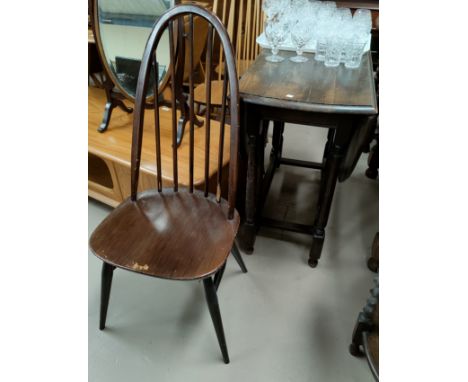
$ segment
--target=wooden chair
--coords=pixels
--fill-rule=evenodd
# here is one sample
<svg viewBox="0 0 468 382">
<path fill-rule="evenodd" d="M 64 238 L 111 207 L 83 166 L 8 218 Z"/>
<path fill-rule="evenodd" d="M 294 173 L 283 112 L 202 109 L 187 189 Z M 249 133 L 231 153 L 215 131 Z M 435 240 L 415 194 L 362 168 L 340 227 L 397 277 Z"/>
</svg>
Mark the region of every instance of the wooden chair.
<svg viewBox="0 0 468 382">
<path fill-rule="evenodd" d="M 103 261 L 101 294 L 100 329 L 104 329 L 114 268 L 121 268 L 149 276 L 173 280 L 203 280 L 208 306 L 225 363 L 229 363 L 229 359 L 216 292 L 221 280 L 228 256 L 231 251 L 244 273 L 248 272 L 234 243 L 239 224 L 239 215 L 235 209 L 239 143 L 239 106 L 238 83 L 232 47 L 227 32 L 218 18 L 207 10 L 195 5 L 179 5 L 166 12 L 159 20 L 151 33 L 144 52 L 138 80 L 133 128 L 131 163 L 131 197 L 122 202 L 96 229 L 90 239 L 90 246 L 94 254 Z M 190 72 L 189 104 L 191 117 L 194 112 L 193 45 L 193 21 L 196 14 L 208 23 L 206 62 L 211 66 L 212 60 L 213 34 L 218 34 L 226 55 L 226 73 L 223 97 L 226 101 L 228 88 L 230 93 L 229 105 L 231 120 L 229 139 L 230 155 L 227 201 L 221 197 L 222 171 L 218 172 L 216 196 L 208 192 L 208 184 L 210 140 L 210 107 L 206 110 L 205 123 L 206 136 L 205 145 L 205 191 L 194 190 L 194 121 L 192 117 L 189 123 L 190 181 L 188 189 L 178 188 L 178 151 L 176 143 L 177 119 L 175 93 L 175 85 L 183 86 L 175 81 L 174 63 L 176 59 L 173 36 L 178 24 L 185 16 L 189 16 L 188 45 Z M 147 90 L 152 63 L 157 63 L 156 48 L 165 28 L 169 28 L 171 57 L 170 68 L 172 79 L 172 119 L 161 119 L 158 91 L 155 87 L 154 107 L 157 177 L 157 189 L 137 193 L 142 145 L 145 95 Z M 169 127 L 162 124 L 169 123 L 172 132 L 173 174 L 173 188 L 164 188 L 161 167 L 161 129 Z M 217 145 L 223 148 L 225 141 L 225 120 L 223 116 Z M 218 165 L 221 170 L 224 149 L 220 148 Z M 210 95 L 208 91 L 206 102 L 210 105 Z M 210 82 L 210 70 L 205 81 Z M 225 116 L 227 107 L 222 108 Z"/>
<path fill-rule="evenodd" d="M 261 33 L 263 26 L 263 14 L 261 8 L 261 0 L 214 0 L 213 5 L 213 9 L 214 13 L 218 14 L 222 22 L 226 27 L 230 38 L 235 48 L 237 75 L 241 76 L 248 68 L 253 63 L 259 52 L 260 48 L 256 42 L 256 37 Z M 219 51 L 218 64 L 215 69 L 216 77 L 211 83 L 211 88 L 212 100 L 211 104 L 213 113 L 222 106 L 222 91 L 224 71 L 224 61 L 222 47 Z M 195 88 L 195 102 L 206 107 L 205 101 L 206 95 L 206 86 L 203 82 Z"/>
</svg>

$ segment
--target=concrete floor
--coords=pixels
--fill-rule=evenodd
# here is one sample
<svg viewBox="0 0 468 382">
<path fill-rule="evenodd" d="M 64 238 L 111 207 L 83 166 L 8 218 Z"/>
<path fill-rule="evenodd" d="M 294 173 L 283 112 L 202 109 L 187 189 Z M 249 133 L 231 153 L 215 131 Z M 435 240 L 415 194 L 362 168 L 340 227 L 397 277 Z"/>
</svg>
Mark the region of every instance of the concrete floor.
<svg viewBox="0 0 468 382">
<path fill-rule="evenodd" d="M 271 382 L 302 381 L 373 381 L 365 360 L 349 356 L 348 347 L 357 315 L 367 299 L 373 275 L 365 266 L 374 235 L 378 230 L 378 182 L 365 178 L 367 155 L 363 155 L 351 178 L 337 186 L 321 259 L 317 269 L 308 268 L 307 261 L 311 238 L 305 235 L 262 229 L 257 237 L 254 255 L 243 256 L 250 273 L 242 274 L 234 260 L 230 258 L 218 293 L 231 362 L 228 366 L 223 363 L 213 327 L 205 302 L 202 283 L 198 282 L 174 282 L 155 279 L 120 270 L 115 271 L 106 330 L 98 331 L 101 262 L 89 254 L 89 329 L 89 381 L 140 381 L 267 381 Z M 264 215 L 311 224 L 316 201 L 319 177 L 317 171 L 282 166 L 273 180 Z M 320 161 L 326 137 L 326 130 L 294 125 L 286 125 L 284 156 Z M 89 199 L 89 234 L 109 212 L 110 208 Z"/>
</svg>

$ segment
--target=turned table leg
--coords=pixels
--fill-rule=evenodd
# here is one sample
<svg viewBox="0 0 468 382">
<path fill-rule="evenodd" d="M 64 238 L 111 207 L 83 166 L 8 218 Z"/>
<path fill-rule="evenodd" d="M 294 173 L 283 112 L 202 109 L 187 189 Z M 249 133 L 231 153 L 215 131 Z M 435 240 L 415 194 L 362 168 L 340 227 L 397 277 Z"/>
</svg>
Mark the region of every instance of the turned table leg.
<svg viewBox="0 0 468 382">
<path fill-rule="evenodd" d="M 328 220 L 334 193 L 341 162 L 346 152 L 352 134 L 352 130 L 351 126 L 345 126 L 336 129 L 332 142 L 327 142 L 330 146 L 326 155 L 325 166 L 322 172 L 322 176 L 318 202 L 318 206 L 312 233 L 313 240 L 309 256 L 308 264 L 314 269 L 317 265 L 320 258 L 325 237 L 325 230 Z"/>
<path fill-rule="evenodd" d="M 256 217 L 258 186 L 259 182 L 258 177 L 259 173 L 258 171 L 257 144 L 261 145 L 263 142 L 258 142 L 259 136 L 254 134 L 248 136 L 247 151 L 248 156 L 246 189 L 245 206 L 245 217 L 243 241 L 242 242 L 244 251 L 249 254 L 253 252 L 256 235 L 257 226 Z"/>
<path fill-rule="evenodd" d="M 273 132 L 272 145 L 271 160 L 273 160 L 276 168 L 280 167 L 280 164 L 282 153 L 283 144 L 284 122 L 274 121 Z"/>
</svg>

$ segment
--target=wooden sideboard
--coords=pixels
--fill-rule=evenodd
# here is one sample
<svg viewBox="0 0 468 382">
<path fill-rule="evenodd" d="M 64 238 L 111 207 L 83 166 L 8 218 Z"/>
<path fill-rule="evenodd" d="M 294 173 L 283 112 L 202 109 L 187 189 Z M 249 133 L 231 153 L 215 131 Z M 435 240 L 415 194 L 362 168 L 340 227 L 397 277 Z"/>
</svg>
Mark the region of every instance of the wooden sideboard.
<svg viewBox="0 0 468 382">
<path fill-rule="evenodd" d="M 104 90 L 89 86 L 88 91 L 88 195 L 114 208 L 130 195 L 130 158 L 132 134 L 133 113 L 128 114 L 119 109 L 115 109 L 108 130 L 102 134 L 97 131 L 102 118 L 102 111 L 106 102 Z M 141 165 L 140 170 L 139 191 L 157 187 L 156 182 L 156 165 L 154 127 L 154 110 L 146 110 Z M 172 174 L 172 152 L 170 132 L 170 123 L 162 126 L 162 175 L 164 187 L 171 187 L 173 183 Z M 197 189 L 204 189 L 204 145 L 206 128 L 195 129 L 195 153 L 194 184 Z M 187 186 L 189 182 L 188 139 L 184 139 L 178 150 L 179 160 L 179 186 Z M 211 193 L 216 193 L 216 180 L 218 151 L 213 148 L 210 152 L 210 175 L 209 188 Z M 223 185 L 221 191 L 224 197 L 227 184 L 228 174 L 229 145 L 225 145 L 223 156 Z M 219 123 L 211 120 L 211 140 L 216 142 L 219 138 Z M 229 142 L 229 129 L 225 131 L 225 142 Z M 164 114 L 163 107 L 160 114 Z"/>
</svg>

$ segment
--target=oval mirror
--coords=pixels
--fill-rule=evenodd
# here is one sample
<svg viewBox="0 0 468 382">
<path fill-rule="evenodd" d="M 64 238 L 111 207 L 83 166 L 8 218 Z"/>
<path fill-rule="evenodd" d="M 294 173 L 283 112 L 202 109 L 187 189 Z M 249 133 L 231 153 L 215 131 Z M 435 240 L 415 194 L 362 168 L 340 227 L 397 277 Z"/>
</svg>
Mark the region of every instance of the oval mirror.
<svg viewBox="0 0 468 382">
<path fill-rule="evenodd" d="M 145 46 L 155 21 L 168 9 L 175 5 L 176 0 L 96 0 L 94 7 L 94 22 L 96 34 L 96 38 L 102 59 L 113 82 L 125 96 L 134 101 L 139 70 Z M 169 39 L 167 30 L 162 37 L 157 49 L 157 55 L 159 70 L 159 76 L 158 81 L 161 87 L 168 80 L 166 74 L 169 67 Z M 153 85 L 149 84 L 147 96 L 151 98 Z"/>
</svg>

